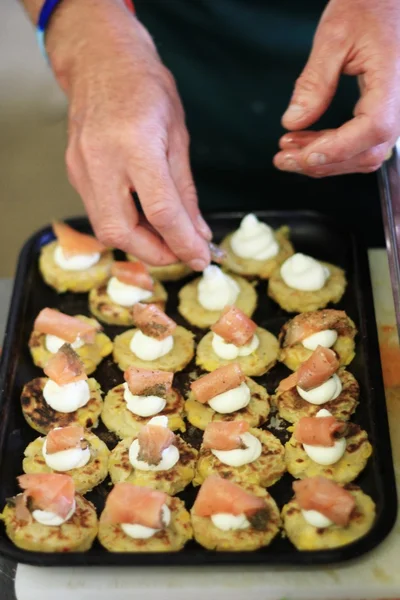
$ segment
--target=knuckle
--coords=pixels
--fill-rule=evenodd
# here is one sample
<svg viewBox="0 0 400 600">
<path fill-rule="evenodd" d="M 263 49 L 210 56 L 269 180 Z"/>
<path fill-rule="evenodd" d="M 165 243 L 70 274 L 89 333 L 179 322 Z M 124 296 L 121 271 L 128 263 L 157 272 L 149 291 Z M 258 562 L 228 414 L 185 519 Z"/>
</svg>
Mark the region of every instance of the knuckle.
<svg viewBox="0 0 400 600">
<path fill-rule="evenodd" d="M 387 118 L 372 118 L 370 127 L 373 139 L 375 140 L 376 144 L 381 144 L 388 141 L 392 137 L 394 129 L 394 124 Z"/>
<path fill-rule="evenodd" d="M 147 209 L 147 217 L 151 224 L 158 229 L 161 229 L 172 226 L 175 220 L 176 216 L 176 211 L 167 200 L 163 199 L 153 201 L 151 205 Z"/>
<path fill-rule="evenodd" d="M 315 91 L 320 85 L 320 75 L 313 67 L 307 67 L 303 72 L 296 81 L 295 88 L 295 93 L 305 92 L 307 93 Z"/>
<path fill-rule="evenodd" d="M 377 165 L 381 165 L 385 159 L 386 153 L 385 149 L 380 147 L 375 147 L 365 152 L 364 157 L 362 162 L 362 166 L 371 167 Z"/>
<path fill-rule="evenodd" d="M 338 46 L 344 44 L 348 39 L 348 32 L 343 20 L 331 19 L 324 23 L 324 25 L 320 32 L 320 36 L 327 44 L 332 45 Z"/>
<path fill-rule="evenodd" d="M 118 225 L 113 223 L 107 222 L 108 223 L 101 224 L 95 229 L 96 236 L 103 244 L 109 247 L 120 246 L 124 244 L 125 237 L 125 232 Z"/>
<path fill-rule="evenodd" d="M 371 173 L 377 171 L 381 167 L 381 163 L 378 163 L 367 166 L 366 166 L 360 170 L 364 173 Z"/>
</svg>

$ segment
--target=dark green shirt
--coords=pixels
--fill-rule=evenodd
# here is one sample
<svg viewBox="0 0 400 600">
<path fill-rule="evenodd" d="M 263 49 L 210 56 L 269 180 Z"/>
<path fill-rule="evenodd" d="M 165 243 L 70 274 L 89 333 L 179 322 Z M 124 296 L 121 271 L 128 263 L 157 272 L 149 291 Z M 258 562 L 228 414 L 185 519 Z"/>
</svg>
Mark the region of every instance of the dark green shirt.
<svg viewBox="0 0 400 600">
<path fill-rule="evenodd" d="M 352 177 L 331 178 L 322 182 L 296 175 L 279 173 L 272 165 L 272 158 L 278 147 L 278 141 L 283 132 L 280 121 L 289 101 L 295 81 L 306 63 L 317 24 L 326 4 L 323 0 L 184 0 L 134 0 L 138 17 L 152 34 L 162 59 L 175 76 L 186 113 L 191 142 L 191 160 L 202 208 L 282 208 L 282 198 L 288 208 L 318 208 L 328 212 L 335 211 L 332 202 L 340 196 Z M 315 127 L 336 127 L 350 118 L 357 98 L 356 81 L 352 78 L 344 77 L 330 109 Z M 357 177 L 363 188 L 368 177 Z M 328 190 L 326 181 L 332 182 Z"/>
</svg>

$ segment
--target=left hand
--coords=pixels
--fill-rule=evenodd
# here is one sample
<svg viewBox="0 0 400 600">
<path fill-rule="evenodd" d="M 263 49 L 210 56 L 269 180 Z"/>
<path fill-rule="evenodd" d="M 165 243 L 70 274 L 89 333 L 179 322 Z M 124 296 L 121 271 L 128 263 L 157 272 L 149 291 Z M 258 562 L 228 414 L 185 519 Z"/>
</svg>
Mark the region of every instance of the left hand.
<svg viewBox="0 0 400 600">
<path fill-rule="evenodd" d="M 314 38 L 313 47 L 308 61 L 296 84 L 290 104 L 282 119 L 283 126 L 291 132 L 281 137 L 280 144 L 281 151 L 274 156 L 274 164 L 279 169 L 319 177 L 355 172 L 367 173 L 377 170 L 390 152 L 400 134 L 400 0 L 330 0 L 322 16 Z M 334 95 L 341 73 L 359 77 L 361 96 L 354 109 L 354 118 L 337 129 L 318 131 L 307 130 L 327 109 Z"/>
</svg>

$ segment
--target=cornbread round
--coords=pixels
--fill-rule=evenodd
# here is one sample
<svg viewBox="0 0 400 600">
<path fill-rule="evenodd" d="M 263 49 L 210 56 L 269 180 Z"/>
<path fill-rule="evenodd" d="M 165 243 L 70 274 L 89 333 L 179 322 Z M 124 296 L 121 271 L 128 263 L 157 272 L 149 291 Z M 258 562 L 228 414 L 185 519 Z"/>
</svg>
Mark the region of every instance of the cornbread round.
<svg viewBox="0 0 400 600">
<path fill-rule="evenodd" d="M 141 417 L 133 413 L 128 409 L 124 396 L 124 385 L 120 384 L 109 391 L 105 398 L 101 418 L 106 427 L 122 439 L 131 436 L 136 436 L 142 427 L 150 421 L 153 416 L 145 417 Z M 186 428 L 184 420 L 184 400 L 180 393 L 175 389 L 171 389 L 166 398 L 166 404 L 164 408 L 157 416 L 168 416 L 168 428 L 173 431 L 178 430 L 184 432 Z"/>
<path fill-rule="evenodd" d="M 177 281 L 187 276 L 193 272 L 189 266 L 182 262 L 179 262 L 168 265 L 162 266 L 158 266 L 146 265 L 149 272 L 151 276 L 162 282 Z M 127 259 L 133 262 L 137 262 L 137 258 L 132 255 L 128 254 Z"/>
<path fill-rule="evenodd" d="M 273 403 L 277 406 L 280 417 L 291 423 L 295 423 L 301 418 L 307 416 L 315 416 L 319 410 L 323 408 L 327 410 L 337 419 L 345 421 L 349 420 L 358 405 L 359 391 L 359 387 L 358 383 L 352 374 L 342 367 L 338 370 L 337 374 L 341 381 L 342 385 L 342 390 L 339 396 L 335 399 L 320 405 L 315 405 L 308 402 L 301 397 L 295 387 L 285 392 L 277 392 L 272 398 Z"/>
<path fill-rule="evenodd" d="M 198 302 L 198 286 L 201 278 L 196 278 L 181 288 L 178 295 L 179 299 L 178 310 L 183 317 L 191 324 L 200 328 L 207 328 L 214 324 L 221 316 L 223 309 L 219 310 L 207 310 Z M 249 317 L 251 317 L 255 310 L 257 305 L 257 294 L 252 283 L 250 283 L 243 278 L 232 274 L 228 274 L 239 285 L 240 291 L 234 305 Z"/>
<path fill-rule="evenodd" d="M 176 497 L 168 497 L 166 503 L 171 513 L 171 520 L 169 526 L 146 539 L 136 539 L 129 536 L 124 532 L 119 524 L 114 524 L 104 523 L 105 510 L 101 515 L 99 522 L 98 539 L 104 548 L 111 552 L 172 552 L 177 551 L 183 548 L 187 541 L 193 538 L 193 534 L 190 516 L 184 505 L 183 501 Z"/>
<path fill-rule="evenodd" d="M 320 550 L 340 547 L 355 541 L 365 535 L 371 528 L 375 519 L 375 505 L 372 499 L 361 491 L 357 486 L 350 484 L 344 487 L 355 497 L 356 505 L 347 528 L 336 525 L 324 528 L 317 528 L 307 523 L 295 498 L 294 498 L 282 508 L 282 517 L 285 531 L 287 536 L 298 550 Z"/>
<path fill-rule="evenodd" d="M 65 270 L 58 266 L 54 259 L 54 253 L 58 243 L 56 240 L 42 247 L 39 259 L 39 268 L 45 282 L 50 286 L 60 293 L 68 291 L 79 293 L 89 292 L 94 287 L 103 284 L 110 276 L 113 259 L 113 254 L 111 250 L 107 250 L 102 253 L 98 263 L 87 269 L 80 271 L 73 271 Z"/>
<path fill-rule="evenodd" d="M 226 360 L 219 357 L 213 349 L 212 344 L 214 334 L 211 330 L 202 338 L 197 347 L 196 364 L 207 371 L 213 371 L 219 367 L 235 362 L 239 364 L 243 372 L 249 376 L 258 376 L 262 375 L 268 371 L 276 364 L 279 354 L 279 343 L 276 337 L 268 331 L 259 326 L 255 332 L 258 337 L 260 342 L 258 348 L 251 354 L 247 356 L 240 356 L 232 360 Z"/>
<path fill-rule="evenodd" d="M 36 552 L 84 552 L 90 549 L 98 531 L 97 515 L 93 504 L 79 494 L 75 495 L 76 509 L 71 518 L 60 526 L 49 526 L 40 524 L 32 518 L 31 522 L 20 521 L 16 517 L 15 507 L 10 504 L 6 505 L 0 517 L 4 522 L 7 535 L 14 544 L 20 549 Z"/>
<path fill-rule="evenodd" d="M 225 479 L 229 479 L 239 484 L 248 485 L 257 485 L 261 487 L 267 487 L 271 486 L 279 480 L 286 470 L 284 455 L 285 451 L 283 446 L 279 440 L 271 432 L 254 428 L 251 428 L 249 433 L 258 438 L 262 445 L 262 452 L 259 458 L 251 463 L 238 467 L 233 467 L 223 463 L 212 453 L 211 449 L 201 446 L 198 459 L 196 473 L 193 483 L 193 485 L 201 485 L 206 478 L 210 475 L 218 475 Z"/>
<path fill-rule="evenodd" d="M 90 431 L 86 431 L 84 438 L 89 445 L 90 451 L 90 459 L 88 463 L 82 467 L 73 469 L 66 472 L 74 481 L 76 492 L 82 494 L 87 493 L 102 482 L 107 477 L 108 471 L 108 465 L 109 451 L 105 443 Z M 42 452 L 43 446 L 46 438 L 39 437 L 28 445 L 24 452 L 23 467 L 23 471 L 28 474 L 41 473 L 51 473 L 56 472 L 47 465 Z"/>
<path fill-rule="evenodd" d="M 65 427 L 71 425 L 80 425 L 87 429 L 97 428 L 103 404 L 100 385 L 95 379 L 91 378 L 88 381 L 90 392 L 90 399 L 86 405 L 73 412 L 67 413 L 63 413 L 55 410 L 48 405 L 43 396 L 43 390 L 48 379 L 44 377 L 33 379 L 24 386 L 21 396 L 21 404 L 23 414 L 28 424 L 35 430 L 43 434 L 47 434 L 52 429 L 58 427 Z"/>
<path fill-rule="evenodd" d="M 198 452 L 178 435 L 176 435 L 173 444 L 178 448 L 180 457 L 179 460 L 171 469 L 163 471 L 144 471 L 134 468 L 130 462 L 129 457 L 129 449 L 136 436 L 127 438 L 118 443 L 111 453 L 109 459 L 109 473 L 113 484 L 121 482 L 126 482 L 145 487 L 156 489 L 164 492 L 172 496 L 183 490 L 194 478 Z"/>
<path fill-rule="evenodd" d="M 102 360 L 112 352 L 113 348 L 113 344 L 109 337 L 102 332 L 97 332 L 95 336 L 95 340 L 93 344 L 85 344 L 79 348 L 75 349 L 75 351 L 83 362 L 86 374 L 93 373 Z M 43 369 L 53 354 L 48 351 L 45 343 L 46 335 L 32 330 L 29 342 L 29 348 L 34 364 Z M 75 315 L 76 318 L 86 323 L 97 324 L 96 320 L 82 315 Z"/>
<path fill-rule="evenodd" d="M 194 355 L 194 334 L 190 331 L 178 325 L 173 333 L 174 343 L 172 350 L 165 355 L 153 361 L 143 361 L 130 351 L 130 343 L 133 336 L 137 329 L 130 329 L 115 337 L 113 354 L 114 360 L 123 372 L 130 366 L 146 369 L 153 369 L 171 372 L 177 372 L 183 370 L 190 362 Z"/>
<path fill-rule="evenodd" d="M 304 291 L 295 289 L 288 286 L 281 277 L 280 267 L 273 272 L 269 280 L 268 290 L 268 294 L 281 308 L 290 313 L 300 313 L 314 311 L 325 307 L 330 303 L 338 303 L 341 299 L 345 291 L 347 283 L 344 270 L 334 265 L 320 261 L 320 264 L 328 268 L 330 272 L 330 276 L 322 289 L 315 291 Z"/>
<path fill-rule="evenodd" d="M 252 551 L 269 545 L 278 533 L 281 526 L 281 520 L 278 507 L 270 494 L 265 490 L 258 486 L 252 485 L 242 486 L 249 492 L 266 500 L 266 520 L 264 524 L 258 528 L 251 526 L 246 529 L 224 531 L 216 527 L 213 523 L 210 517 L 201 517 L 195 514 L 193 507 L 191 510 L 191 515 L 194 537 L 197 542 L 204 547 L 210 550 L 223 551 Z"/>
<path fill-rule="evenodd" d="M 107 285 L 105 284 L 91 289 L 89 295 L 89 307 L 92 314 L 102 322 L 113 325 L 130 326 L 134 325 L 132 306 L 128 307 L 122 306 L 114 302 L 107 293 Z M 154 279 L 154 286 L 153 295 L 146 300 L 140 301 L 146 304 L 150 303 L 155 304 L 163 311 L 167 300 L 167 293 L 163 285 Z"/>
<path fill-rule="evenodd" d="M 372 447 L 368 440 L 368 434 L 357 425 L 349 423 L 348 431 L 345 436 L 347 444 L 346 451 L 339 461 L 331 465 L 321 465 L 313 461 L 306 453 L 301 443 L 297 441 L 293 434 L 285 446 L 285 460 L 288 472 L 294 477 L 300 479 L 317 476 L 322 476 L 343 485 L 355 480 L 365 467 L 369 458 L 372 453 Z"/>
<path fill-rule="evenodd" d="M 203 431 L 211 421 L 232 421 L 243 420 L 249 423 L 250 427 L 258 427 L 266 421 L 270 411 L 270 398 L 265 388 L 258 384 L 253 380 L 246 376 L 246 381 L 251 393 L 251 398 L 249 404 L 241 410 L 226 414 L 217 413 L 207 403 L 203 404 L 197 401 L 192 391 L 189 391 L 185 405 L 185 410 L 188 421 L 194 426 Z"/>
<path fill-rule="evenodd" d="M 223 259 L 222 264 L 228 270 L 244 277 L 258 277 L 262 279 L 268 279 L 275 270 L 279 266 L 295 253 L 289 238 L 290 232 L 289 227 L 283 226 L 274 232 L 276 240 L 279 245 L 279 251 L 277 255 L 265 260 L 257 260 L 249 258 L 242 258 L 233 253 L 231 242 L 233 232 L 224 238 L 220 246 L 226 253 L 226 258 Z"/>
</svg>

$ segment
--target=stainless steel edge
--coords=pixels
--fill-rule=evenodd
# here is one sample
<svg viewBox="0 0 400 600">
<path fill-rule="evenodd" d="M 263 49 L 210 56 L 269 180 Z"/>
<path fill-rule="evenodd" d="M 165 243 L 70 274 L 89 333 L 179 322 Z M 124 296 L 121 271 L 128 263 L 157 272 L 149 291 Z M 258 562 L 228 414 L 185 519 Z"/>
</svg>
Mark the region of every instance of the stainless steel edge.
<svg viewBox="0 0 400 600">
<path fill-rule="evenodd" d="M 390 271 L 398 331 L 400 337 L 400 141 L 399 139 L 390 157 L 383 165 L 378 175 L 379 188 L 381 200 L 383 218 Z"/>
</svg>

